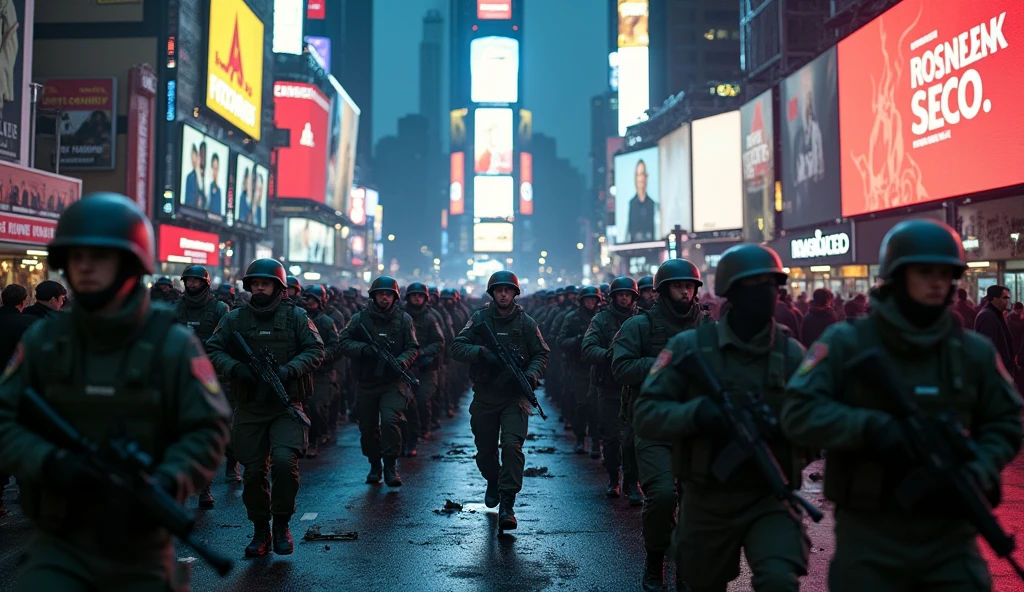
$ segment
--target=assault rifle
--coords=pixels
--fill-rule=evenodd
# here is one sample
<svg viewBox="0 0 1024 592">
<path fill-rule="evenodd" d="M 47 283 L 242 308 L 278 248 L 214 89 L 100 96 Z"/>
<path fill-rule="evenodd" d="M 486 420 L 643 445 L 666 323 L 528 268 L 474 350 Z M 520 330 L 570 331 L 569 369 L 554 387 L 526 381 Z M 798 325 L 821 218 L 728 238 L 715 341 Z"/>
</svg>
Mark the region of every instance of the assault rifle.
<svg viewBox="0 0 1024 592">
<path fill-rule="evenodd" d="M 900 426 L 909 446 L 912 458 L 919 466 L 918 470 L 912 470 L 897 491 L 897 500 L 903 505 L 912 504 L 937 485 L 952 491 L 969 520 L 998 556 L 1009 563 L 1020 579 L 1024 582 L 1024 570 L 1012 555 L 1016 547 L 1014 537 L 1006 533 L 993 513 L 992 503 L 976 481 L 967 471 L 963 464 L 976 457 L 975 442 L 948 416 L 933 419 L 925 416 L 915 402 L 901 389 L 896 386 L 895 379 L 898 375 L 891 363 L 876 347 L 857 356 L 848 363 L 848 370 L 868 379 L 871 387 L 879 389 L 884 399 L 893 402 L 893 416 Z"/>
<path fill-rule="evenodd" d="M 817 523 L 823 518 L 823 513 L 815 506 L 790 488 L 788 479 L 771 449 L 763 439 L 761 425 L 766 420 L 757 416 L 753 410 L 736 402 L 732 393 L 725 390 L 709 368 L 699 350 L 683 358 L 679 363 L 679 368 L 711 392 L 709 399 L 717 406 L 723 417 L 731 439 L 730 443 L 712 465 L 712 474 L 723 483 L 743 461 L 750 459 L 768 483 L 773 494 L 781 501 L 785 501 L 797 512 L 804 511 Z"/>
<path fill-rule="evenodd" d="M 476 326 L 483 327 L 483 335 L 485 339 L 487 348 L 498 357 L 502 365 L 502 371 L 494 381 L 495 385 L 501 387 L 510 379 L 514 380 L 520 392 L 538 412 L 542 419 L 546 421 L 547 417 L 542 408 L 530 383 L 522 369 L 523 361 L 521 357 L 515 354 L 499 343 L 491 328 L 485 323 L 481 322 Z"/>
<path fill-rule="evenodd" d="M 29 387 L 22 395 L 19 410 L 19 421 L 55 445 L 80 456 L 86 465 L 90 476 L 137 504 L 148 518 L 190 547 L 223 577 L 231 571 L 233 563 L 205 545 L 194 534 L 195 521 L 193 516 L 157 482 L 152 477 L 155 464 L 152 458 L 140 448 L 137 442 L 124 438 L 110 438 L 100 445 L 82 435 L 69 423 L 42 397 Z"/>
<path fill-rule="evenodd" d="M 272 390 L 282 405 L 286 408 L 307 427 L 311 427 L 311 422 L 304 412 L 296 407 L 286 390 L 277 373 L 278 363 L 272 352 L 265 347 L 257 354 L 249 346 L 242 335 L 237 331 L 233 331 L 232 335 L 235 342 L 245 358 L 241 362 L 246 364 L 257 378 Z"/>
<path fill-rule="evenodd" d="M 385 368 L 387 368 L 407 382 L 413 387 L 419 387 L 419 380 L 410 375 L 400 364 L 390 350 L 391 343 L 381 343 L 374 339 L 364 325 L 358 324 L 357 330 L 359 331 L 361 337 L 372 349 L 377 359 L 377 365 L 374 374 L 378 377 L 382 376 Z"/>
</svg>

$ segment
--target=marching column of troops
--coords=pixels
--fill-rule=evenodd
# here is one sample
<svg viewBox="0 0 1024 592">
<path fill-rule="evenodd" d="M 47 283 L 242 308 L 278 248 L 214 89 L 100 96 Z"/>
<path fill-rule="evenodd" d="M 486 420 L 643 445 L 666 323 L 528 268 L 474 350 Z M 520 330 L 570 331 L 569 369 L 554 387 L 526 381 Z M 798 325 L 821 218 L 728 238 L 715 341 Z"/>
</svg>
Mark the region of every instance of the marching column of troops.
<svg viewBox="0 0 1024 592">
<path fill-rule="evenodd" d="M 576 453 L 600 460 L 609 477 L 604 495 L 638 506 L 646 560 L 640 588 L 665 591 L 665 565 L 674 562 L 677 591 L 722 592 L 738 575 L 742 551 L 756 591 L 796 591 L 807 572 L 810 545 L 801 510 L 818 520 L 820 512 L 797 494 L 810 461 L 825 457 L 825 495 L 834 505 L 836 545 L 828 586 L 837 591 L 991 590 L 991 579 L 977 543 L 979 528 L 1000 499 L 1001 471 L 1019 452 L 1022 438 L 1021 397 L 988 339 L 962 329 L 948 310 L 957 280 L 966 268 L 962 245 L 954 230 L 930 219 L 901 222 L 882 241 L 879 286 L 871 291 L 868 315 L 831 326 L 806 350 L 774 316 L 786 273 L 776 252 L 760 245 L 740 244 L 721 255 L 713 290 L 724 302 L 714 316 L 700 300 L 700 269 L 685 259 L 672 259 L 638 282 L 626 276 L 597 287 L 568 286 L 524 297 L 514 272 L 498 271 L 487 281 L 487 302 L 473 310 L 458 291 L 377 277 L 365 302 L 357 291 L 299 282 L 276 259 L 253 260 L 243 277 L 244 296 L 229 285 L 212 289 L 209 270 L 194 264 L 182 272 L 183 294 L 162 278 L 146 291 L 142 278 L 155 272 L 153 227 L 131 200 L 116 194 L 93 194 L 70 206 L 59 221 L 47 257 L 71 287 L 72 310 L 30 325 L 0 379 L 0 472 L 17 476 L 24 511 L 37 525 L 18 574 L 18 590 L 188 590 L 188 570 L 174 560 L 170 527 L 138 493 L 178 503 L 198 493 L 200 509 L 216 505 L 208 485 L 225 457 L 225 480 L 242 482 L 242 498 L 254 530 L 247 557 L 294 552 L 289 527 L 300 483 L 299 458 L 317 458 L 320 447 L 335 441 L 340 421 L 357 421 L 370 484 L 403 485 L 398 459 L 412 457 L 471 386 L 470 419 L 487 507 L 498 507 L 499 529 L 516 529 L 515 500 L 523 485 L 524 448 L 538 388 L 560 408 L 562 428 L 574 436 Z M 128 450 L 136 487 L 109 479 L 103 462 L 124 462 Z M 40 421 L 40 405 L 52 407 L 49 422 Z M 54 436 L 54 425 L 76 438 Z"/>
</svg>

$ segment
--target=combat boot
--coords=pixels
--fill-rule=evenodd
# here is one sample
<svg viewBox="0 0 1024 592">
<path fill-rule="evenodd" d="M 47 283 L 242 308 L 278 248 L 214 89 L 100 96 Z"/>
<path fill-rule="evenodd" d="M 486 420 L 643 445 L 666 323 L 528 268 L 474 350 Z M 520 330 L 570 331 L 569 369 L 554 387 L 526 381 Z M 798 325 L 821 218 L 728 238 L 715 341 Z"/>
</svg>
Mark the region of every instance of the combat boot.
<svg viewBox="0 0 1024 592">
<path fill-rule="evenodd" d="M 371 468 L 366 478 L 365 483 L 370 484 L 380 484 L 382 480 L 382 468 L 381 459 L 370 461 Z"/>
<path fill-rule="evenodd" d="M 198 503 L 199 507 L 203 509 L 212 509 L 215 505 L 215 501 L 210 490 L 210 486 L 206 486 L 200 493 Z"/>
<path fill-rule="evenodd" d="M 386 457 L 384 460 L 384 468 L 383 472 L 384 482 L 390 487 L 399 487 L 403 485 L 402 480 L 397 470 L 397 457 Z"/>
<path fill-rule="evenodd" d="M 590 453 L 590 458 L 595 459 L 600 459 L 602 456 L 602 447 L 599 439 L 595 438 L 591 438 L 592 441 L 592 445 Z"/>
<path fill-rule="evenodd" d="M 273 522 L 273 547 L 275 554 L 282 555 L 292 554 L 294 546 L 287 519 L 283 518 L 275 518 Z"/>
<path fill-rule="evenodd" d="M 500 494 L 500 506 L 498 516 L 498 523 L 499 529 L 506 530 L 513 530 L 517 528 L 517 521 L 513 508 L 515 500 L 515 494 L 503 494 Z"/>
<path fill-rule="evenodd" d="M 642 581 L 642 588 L 644 592 L 664 592 L 664 552 L 648 551 L 645 566 L 645 572 Z"/>
<path fill-rule="evenodd" d="M 417 446 L 415 439 L 412 439 L 412 441 L 404 446 L 403 457 L 415 457 L 418 455 Z"/>
<path fill-rule="evenodd" d="M 241 482 L 241 474 L 237 460 L 229 459 L 228 460 L 225 466 L 225 483 L 237 483 Z"/>
<path fill-rule="evenodd" d="M 576 454 L 586 454 L 585 441 L 585 437 L 577 437 L 575 451 Z"/>
<path fill-rule="evenodd" d="M 630 506 L 638 507 L 643 505 L 644 501 L 644 496 L 638 484 L 634 481 L 624 480 L 623 485 L 623 495 L 627 496 L 629 501 Z"/>
<path fill-rule="evenodd" d="M 617 472 L 613 474 L 609 473 L 609 483 L 606 492 L 606 497 L 612 499 L 621 497 L 620 496 L 619 475 Z"/>
<path fill-rule="evenodd" d="M 307 449 L 305 456 L 307 458 L 317 458 L 319 453 L 318 444 L 315 440 L 310 443 Z"/>
<path fill-rule="evenodd" d="M 500 502 L 500 496 L 498 488 L 498 482 L 496 478 L 495 479 L 488 481 L 485 496 L 485 506 L 489 508 L 495 508 Z"/>
<path fill-rule="evenodd" d="M 264 522 L 254 523 L 254 532 L 252 540 L 245 550 L 245 557 L 260 557 L 264 556 L 268 553 L 272 538 L 269 520 Z"/>
</svg>

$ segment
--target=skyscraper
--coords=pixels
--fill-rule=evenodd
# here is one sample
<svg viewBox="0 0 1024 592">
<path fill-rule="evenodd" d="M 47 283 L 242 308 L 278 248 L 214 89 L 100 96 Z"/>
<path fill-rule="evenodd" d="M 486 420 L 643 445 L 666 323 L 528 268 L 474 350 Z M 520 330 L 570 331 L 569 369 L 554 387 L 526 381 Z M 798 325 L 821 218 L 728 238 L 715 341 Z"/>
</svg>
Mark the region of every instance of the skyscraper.
<svg viewBox="0 0 1024 592">
<path fill-rule="evenodd" d="M 423 20 L 423 34 L 420 49 L 419 114 L 426 118 L 428 146 L 433 153 L 438 151 L 440 144 L 440 124 L 442 116 L 442 75 L 443 63 L 442 59 L 444 22 L 439 10 L 429 10 Z"/>
</svg>

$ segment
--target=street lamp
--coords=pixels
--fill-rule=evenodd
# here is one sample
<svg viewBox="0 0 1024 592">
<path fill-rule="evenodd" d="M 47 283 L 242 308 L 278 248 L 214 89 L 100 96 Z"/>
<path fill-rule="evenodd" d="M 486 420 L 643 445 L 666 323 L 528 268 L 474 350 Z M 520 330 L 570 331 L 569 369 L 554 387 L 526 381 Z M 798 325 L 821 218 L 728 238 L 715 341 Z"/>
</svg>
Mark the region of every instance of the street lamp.
<svg viewBox="0 0 1024 592">
<path fill-rule="evenodd" d="M 542 257 L 538 259 L 538 263 L 543 265 L 546 261 L 547 260 L 543 257 Z"/>
<path fill-rule="evenodd" d="M 393 234 L 389 234 L 387 238 L 389 242 L 390 241 L 394 241 L 395 239 L 395 235 Z"/>
<path fill-rule="evenodd" d="M 433 262 L 435 265 L 439 265 L 441 261 L 440 260 L 439 258 L 435 258 L 434 257 Z"/>
<path fill-rule="evenodd" d="M 541 251 L 540 254 L 541 257 L 546 257 L 548 256 L 548 252 L 546 251 Z"/>
<path fill-rule="evenodd" d="M 583 250 L 584 248 L 584 244 L 580 242 L 576 246 L 578 250 Z"/>
</svg>

